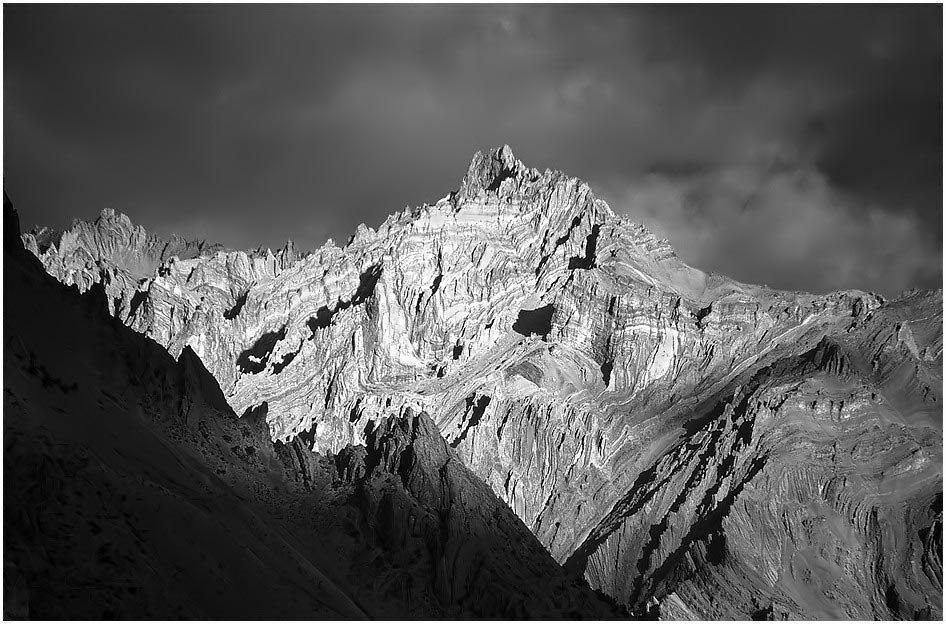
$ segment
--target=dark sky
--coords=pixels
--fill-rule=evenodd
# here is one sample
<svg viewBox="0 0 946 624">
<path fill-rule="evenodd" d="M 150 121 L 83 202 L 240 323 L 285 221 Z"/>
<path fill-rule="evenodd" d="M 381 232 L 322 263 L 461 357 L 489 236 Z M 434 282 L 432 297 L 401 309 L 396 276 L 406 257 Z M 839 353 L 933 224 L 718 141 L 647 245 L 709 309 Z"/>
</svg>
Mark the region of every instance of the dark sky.
<svg viewBox="0 0 946 624">
<path fill-rule="evenodd" d="M 276 5 L 4 5 L 4 182 L 27 227 L 37 223 L 61 227 L 111 206 L 153 231 L 198 236 L 236 247 L 279 246 L 288 238 L 310 249 L 331 236 L 342 244 L 360 221 L 376 227 L 390 212 L 438 199 L 457 187 L 474 150 L 508 143 L 528 166 L 560 169 L 587 180 L 612 207 L 670 239 L 681 257 L 694 266 L 769 286 L 819 291 L 855 287 L 891 295 L 910 287 L 942 286 L 942 6 L 741 6 Z"/>
</svg>

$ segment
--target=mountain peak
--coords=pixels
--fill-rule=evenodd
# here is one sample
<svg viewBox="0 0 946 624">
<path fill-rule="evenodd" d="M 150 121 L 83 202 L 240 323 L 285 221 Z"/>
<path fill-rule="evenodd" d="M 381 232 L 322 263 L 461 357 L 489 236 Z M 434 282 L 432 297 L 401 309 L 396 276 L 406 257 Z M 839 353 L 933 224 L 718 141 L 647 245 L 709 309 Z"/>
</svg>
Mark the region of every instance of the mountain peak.
<svg viewBox="0 0 946 624">
<path fill-rule="evenodd" d="M 109 224 L 113 223 L 118 224 L 129 230 L 135 227 L 129 216 L 120 211 L 116 211 L 112 208 L 107 207 L 102 209 L 99 216 L 93 225 L 100 226 L 103 224 Z"/>
<path fill-rule="evenodd" d="M 507 143 L 501 146 L 491 148 L 484 153 L 479 150 L 474 157 L 474 161 L 477 155 L 484 157 L 501 164 L 505 167 L 512 168 L 521 163 L 515 157 L 511 148 Z"/>
<path fill-rule="evenodd" d="M 490 149 L 485 152 L 477 151 L 471 161 L 466 174 L 461 185 L 460 194 L 466 196 L 474 196 L 481 190 L 490 191 L 498 191 L 503 181 L 517 176 L 526 169 L 522 162 L 516 159 L 509 145 L 505 144 L 503 146 Z"/>
</svg>

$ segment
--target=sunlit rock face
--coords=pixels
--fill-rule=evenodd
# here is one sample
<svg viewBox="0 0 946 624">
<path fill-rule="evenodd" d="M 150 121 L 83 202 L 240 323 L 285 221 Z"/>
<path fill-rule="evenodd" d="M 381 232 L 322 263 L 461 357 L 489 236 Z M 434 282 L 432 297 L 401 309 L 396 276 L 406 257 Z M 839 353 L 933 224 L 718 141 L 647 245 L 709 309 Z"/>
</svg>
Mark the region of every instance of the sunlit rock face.
<svg viewBox="0 0 946 624">
<path fill-rule="evenodd" d="M 138 282 L 153 275 L 160 264 L 170 257 L 191 258 L 210 254 L 220 249 L 220 245 L 208 245 L 202 241 L 188 241 L 176 236 L 168 240 L 149 234 L 140 226 L 134 226 L 127 216 L 105 208 L 96 221 L 89 223 L 77 220 L 67 232 L 58 232 L 42 227 L 22 236 L 24 246 L 40 258 L 48 272 L 67 285 L 76 285 L 82 293 L 96 283 L 102 283 L 112 298 L 109 302 L 109 311 L 119 315 L 124 311 L 122 297 L 133 292 Z"/>
<path fill-rule="evenodd" d="M 103 280 L 116 317 L 165 346 L 176 357 L 187 345 L 201 358 L 238 414 L 266 405 L 271 436 L 282 442 L 302 433 L 316 451 L 332 453 L 367 441 L 367 431 L 407 408 L 428 413 L 457 457 L 510 506 L 557 561 L 634 612 L 669 618 L 761 617 L 858 618 L 942 616 L 942 291 L 910 293 L 892 302 L 857 290 L 815 295 L 751 286 L 689 267 L 676 257 L 669 244 L 616 214 L 581 181 L 558 172 L 527 168 L 505 147 L 476 155 L 458 189 L 435 203 L 392 215 L 376 230 L 361 226 L 343 248 L 330 243 L 301 257 L 295 250 L 236 252 L 175 241 L 171 253 L 112 213 L 91 224 L 78 223 L 53 247 L 40 236 L 23 237 L 52 275 L 82 288 Z"/>
</svg>

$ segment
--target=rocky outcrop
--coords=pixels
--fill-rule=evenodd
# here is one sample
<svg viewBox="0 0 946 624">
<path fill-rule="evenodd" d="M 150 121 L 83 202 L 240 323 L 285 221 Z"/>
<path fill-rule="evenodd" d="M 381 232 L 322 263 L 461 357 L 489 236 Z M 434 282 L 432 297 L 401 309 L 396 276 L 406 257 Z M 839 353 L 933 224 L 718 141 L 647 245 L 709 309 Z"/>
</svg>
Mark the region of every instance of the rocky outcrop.
<svg viewBox="0 0 946 624">
<path fill-rule="evenodd" d="M 476 155 L 457 190 L 433 204 L 392 215 L 376 230 L 362 226 L 342 249 L 331 243 L 305 256 L 217 251 L 196 258 L 169 258 L 131 290 L 113 291 L 116 317 L 179 355 L 189 346 L 215 378 L 237 414 L 265 407 L 271 438 L 284 442 L 301 435 L 310 449 L 327 453 L 369 443 L 366 432 L 407 410 L 428 414 L 457 458 L 513 510 L 556 560 L 632 611 L 671 617 L 909 617 L 941 614 L 941 475 L 942 292 L 911 293 L 892 302 L 858 290 L 816 295 L 751 286 L 689 267 L 675 256 L 669 244 L 615 213 L 582 182 L 561 173 L 527 168 L 505 147 Z M 68 254 L 43 261 L 54 276 L 72 263 Z"/>
</svg>

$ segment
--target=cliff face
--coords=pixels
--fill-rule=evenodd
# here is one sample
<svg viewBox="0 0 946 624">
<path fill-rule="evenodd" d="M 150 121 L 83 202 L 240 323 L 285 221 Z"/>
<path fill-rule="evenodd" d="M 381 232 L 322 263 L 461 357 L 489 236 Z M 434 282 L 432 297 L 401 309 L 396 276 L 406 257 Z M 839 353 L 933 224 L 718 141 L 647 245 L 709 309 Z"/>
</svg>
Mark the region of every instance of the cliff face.
<svg viewBox="0 0 946 624">
<path fill-rule="evenodd" d="M 505 147 L 475 156 L 458 190 L 435 203 L 393 215 L 377 231 L 362 226 L 342 249 L 329 244 L 310 254 L 224 251 L 191 246 L 175 257 L 143 235 L 106 236 L 124 218 L 105 213 L 95 224 L 78 224 L 45 252 L 36 236 L 23 238 L 51 274 L 82 289 L 101 280 L 110 296 L 110 309 L 122 322 L 160 343 L 175 357 L 189 346 L 213 375 L 236 414 L 252 413 L 265 403 L 271 437 L 285 443 L 301 435 L 311 450 L 335 454 L 350 445 L 366 444 L 378 425 L 409 410 L 428 414 L 453 454 L 512 509 L 557 561 L 633 611 L 670 617 L 909 617 L 941 615 L 942 291 L 910 293 L 892 302 L 855 290 L 816 296 L 747 285 L 691 268 L 676 258 L 668 243 L 617 215 L 582 182 L 558 172 L 529 169 Z"/>
</svg>

